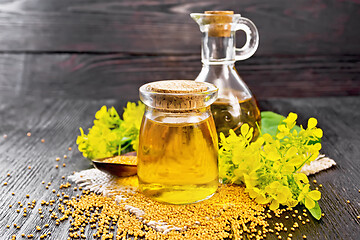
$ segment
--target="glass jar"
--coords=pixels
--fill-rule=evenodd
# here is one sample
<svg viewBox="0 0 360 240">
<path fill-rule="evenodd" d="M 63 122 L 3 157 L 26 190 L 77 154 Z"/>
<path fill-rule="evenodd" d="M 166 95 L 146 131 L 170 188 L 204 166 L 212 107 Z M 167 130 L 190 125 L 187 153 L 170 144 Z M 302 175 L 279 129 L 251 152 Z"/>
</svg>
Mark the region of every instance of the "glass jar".
<svg viewBox="0 0 360 240">
<path fill-rule="evenodd" d="M 155 82 L 143 85 L 140 89 L 140 98 L 146 107 L 139 135 L 138 164 L 137 172 L 141 191 L 148 197 L 161 202 L 176 204 L 182 204 L 193 203 L 205 199 L 213 194 L 218 186 L 218 165 L 217 161 L 218 151 L 218 139 L 215 126 L 209 106 L 217 99 L 217 89 L 214 85 L 187 80 L 168 80 Z"/>
<path fill-rule="evenodd" d="M 219 88 L 218 98 L 211 108 L 218 134 L 221 132 L 227 136 L 230 129 L 234 130 L 236 134 L 240 134 L 240 128 L 243 123 L 249 124 L 249 126 L 254 128 L 254 136 L 253 140 L 255 140 L 259 134 L 259 130 L 261 119 L 260 112 L 255 98 L 245 83 L 241 78 L 234 67 L 235 61 L 244 60 L 252 56 L 257 49 L 259 40 L 256 26 L 248 19 L 241 17 L 240 14 L 235 14 L 231 11 L 207 11 L 204 13 L 192 13 L 191 16 L 199 25 L 202 36 L 202 48 L 201 52 L 203 65 L 201 71 L 195 81 L 212 83 Z M 236 48 L 235 32 L 242 29 L 246 34 L 246 44 L 241 48 Z"/>
</svg>

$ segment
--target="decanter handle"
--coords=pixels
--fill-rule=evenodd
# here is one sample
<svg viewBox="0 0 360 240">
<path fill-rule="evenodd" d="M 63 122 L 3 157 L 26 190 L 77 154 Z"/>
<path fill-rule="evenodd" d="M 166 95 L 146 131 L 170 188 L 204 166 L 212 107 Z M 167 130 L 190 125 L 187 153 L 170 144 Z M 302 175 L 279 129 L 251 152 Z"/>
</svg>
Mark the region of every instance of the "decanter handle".
<svg viewBox="0 0 360 240">
<path fill-rule="evenodd" d="M 241 30 L 245 32 L 246 36 L 246 42 L 242 48 L 235 48 L 236 55 L 235 57 L 235 61 L 248 59 L 250 57 L 255 53 L 258 47 L 259 41 L 259 36 L 258 31 L 256 27 L 252 21 L 246 18 L 241 17 L 238 22 L 235 28 L 236 28 L 235 31 Z"/>
</svg>

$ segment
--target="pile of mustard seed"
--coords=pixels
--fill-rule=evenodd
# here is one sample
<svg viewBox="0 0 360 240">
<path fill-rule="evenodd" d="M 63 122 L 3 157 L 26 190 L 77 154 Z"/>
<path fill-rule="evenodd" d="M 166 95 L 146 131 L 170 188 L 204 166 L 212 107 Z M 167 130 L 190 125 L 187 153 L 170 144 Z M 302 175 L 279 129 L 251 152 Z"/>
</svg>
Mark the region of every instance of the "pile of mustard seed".
<svg viewBox="0 0 360 240">
<path fill-rule="evenodd" d="M 235 185 L 221 185 L 216 193 L 209 199 L 195 204 L 183 205 L 173 205 L 163 204 L 152 200 L 146 197 L 138 191 L 125 193 L 125 198 L 120 202 L 115 202 L 115 197 L 107 197 L 88 191 L 83 191 L 83 195 L 63 201 L 59 206 L 59 210 L 62 215 L 57 216 L 57 219 L 67 219 L 71 216 L 71 226 L 69 230 L 69 239 L 75 239 L 86 238 L 83 231 L 87 226 L 97 231 L 93 234 L 93 238 L 104 239 L 126 239 L 130 237 L 145 239 L 241 239 L 245 238 L 260 239 L 265 239 L 268 234 L 283 230 L 279 224 L 277 228 L 270 229 L 267 219 L 278 215 L 287 210 L 278 210 L 275 212 L 266 211 L 264 206 L 257 204 L 254 200 L 250 199 L 244 187 Z M 150 224 L 155 222 L 163 223 L 170 227 L 174 226 L 177 230 L 166 231 L 166 233 L 157 231 Z M 143 211 L 144 213 L 140 218 L 129 212 L 129 206 Z"/>
</svg>

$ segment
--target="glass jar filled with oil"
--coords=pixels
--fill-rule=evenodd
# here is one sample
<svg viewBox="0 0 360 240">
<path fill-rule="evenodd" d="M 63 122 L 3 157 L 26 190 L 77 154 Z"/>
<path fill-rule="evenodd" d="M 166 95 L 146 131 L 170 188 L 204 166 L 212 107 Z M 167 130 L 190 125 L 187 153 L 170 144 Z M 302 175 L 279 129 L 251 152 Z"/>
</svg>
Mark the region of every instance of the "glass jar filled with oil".
<svg viewBox="0 0 360 240">
<path fill-rule="evenodd" d="M 211 83 L 219 88 L 218 98 L 211 107 L 212 112 L 218 134 L 221 132 L 228 136 L 230 128 L 238 134 L 240 133 L 240 128 L 243 123 L 249 124 L 249 126 L 254 128 L 254 135 L 253 140 L 255 140 L 259 134 L 259 130 L 261 122 L 260 112 L 256 101 L 252 93 L 236 71 L 235 66 L 235 61 L 247 59 L 254 54 L 258 46 L 258 32 L 255 25 L 248 19 L 241 17 L 240 14 L 235 14 L 231 11 L 207 11 L 204 13 L 192 13 L 191 16 L 199 25 L 202 33 L 202 60 L 203 66 L 201 71 L 196 80 L 198 82 L 206 82 Z M 241 48 L 235 48 L 235 32 L 242 29 L 246 34 L 246 44 Z"/>
<path fill-rule="evenodd" d="M 209 106 L 217 99 L 217 89 L 213 84 L 182 80 L 172 80 L 155 82 L 144 85 L 140 88 L 140 99 L 147 105 L 140 130 L 138 154 L 138 166 L 137 170 L 140 188 L 145 195 L 160 202 L 175 204 L 182 204 L 193 203 L 207 198 L 215 192 L 218 186 L 218 165 L 217 161 L 218 151 L 218 139 L 214 122 Z"/>
</svg>

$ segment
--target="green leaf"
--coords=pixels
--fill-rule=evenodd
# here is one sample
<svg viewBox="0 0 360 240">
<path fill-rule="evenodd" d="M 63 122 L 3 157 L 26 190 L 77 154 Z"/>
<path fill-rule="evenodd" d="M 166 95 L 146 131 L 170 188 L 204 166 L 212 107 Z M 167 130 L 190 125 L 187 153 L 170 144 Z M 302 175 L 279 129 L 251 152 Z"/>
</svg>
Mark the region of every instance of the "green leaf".
<svg viewBox="0 0 360 240">
<path fill-rule="evenodd" d="M 285 117 L 279 114 L 269 111 L 264 111 L 262 112 L 261 113 L 261 133 L 264 134 L 268 133 L 269 134 L 272 136 L 274 136 L 277 134 L 278 130 L 278 126 L 285 118 Z"/>
<path fill-rule="evenodd" d="M 320 220 L 322 212 L 321 213 L 321 209 L 317 201 L 315 201 L 315 207 L 311 209 L 309 209 L 309 211 L 314 218 L 318 220 Z"/>
<path fill-rule="evenodd" d="M 261 133 L 264 134 L 268 133 L 272 136 L 276 136 L 278 132 L 278 126 L 285 118 L 285 117 L 279 114 L 269 111 L 262 111 L 261 114 Z M 301 130 L 301 129 L 297 124 L 293 129 L 292 131 L 296 131 L 298 134 Z M 310 146 L 311 145 L 322 142 L 321 141 L 321 139 L 320 139 L 316 141 L 309 141 Z M 319 138 L 323 137 L 322 136 L 322 134 L 319 134 Z"/>
</svg>

